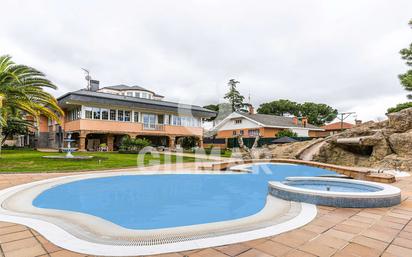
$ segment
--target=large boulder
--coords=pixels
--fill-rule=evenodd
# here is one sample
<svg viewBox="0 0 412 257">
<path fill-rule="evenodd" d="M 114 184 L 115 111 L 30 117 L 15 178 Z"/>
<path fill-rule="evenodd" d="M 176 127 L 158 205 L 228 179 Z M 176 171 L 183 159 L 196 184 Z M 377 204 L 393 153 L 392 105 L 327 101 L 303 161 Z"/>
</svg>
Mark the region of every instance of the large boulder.
<svg viewBox="0 0 412 257">
<path fill-rule="evenodd" d="M 391 154 L 393 152 L 392 151 L 389 144 L 384 135 L 381 131 L 380 131 L 371 137 L 369 137 L 370 143 L 369 141 L 370 144 L 365 143 L 365 145 L 369 145 L 373 146 L 373 150 L 371 155 L 370 157 L 370 161 L 373 162 L 381 160 L 386 156 Z"/>
<path fill-rule="evenodd" d="M 397 131 L 398 132 L 404 132 L 409 130 L 412 129 L 412 108 L 409 108 L 405 109 L 395 113 L 391 113 L 387 115 L 388 117 L 388 127 L 393 129 Z"/>
<path fill-rule="evenodd" d="M 371 166 L 378 168 L 391 169 L 412 172 L 412 158 L 411 156 L 407 157 L 402 157 L 398 155 L 394 154 L 392 154 L 387 156 L 381 161 L 376 163 L 371 164 L 373 165 Z"/>
<path fill-rule="evenodd" d="M 318 154 L 313 157 L 314 162 L 315 161 L 334 164 L 346 166 L 370 166 L 370 161 L 368 156 L 363 156 L 349 151 L 332 143 L 325 143 L 319 150 Z"/>
<path fill-rule="evenodd" d="M 392 149 L 397 155 L 402 156 L 407 156 L 411 157 L 412 155 L 412 130 L 410 130 L 404 133 L 398 133 L 392 134 L 389 138 L 389 142 Z"/>
</svg>

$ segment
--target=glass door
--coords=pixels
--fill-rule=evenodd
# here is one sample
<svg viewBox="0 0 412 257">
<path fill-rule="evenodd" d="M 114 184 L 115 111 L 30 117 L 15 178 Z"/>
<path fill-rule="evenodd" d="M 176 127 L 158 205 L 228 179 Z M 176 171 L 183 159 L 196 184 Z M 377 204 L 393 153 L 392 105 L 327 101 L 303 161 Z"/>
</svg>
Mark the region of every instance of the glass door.
<svg viewBox="0 0 412 257">
<path fill-rule="evenodd" d="M 143 116 L 143 124 L 145 129 L 155 129 L 156 127 L 156 115 L 154 114 L 150 114 L 144 113 Z"/>
</svg>

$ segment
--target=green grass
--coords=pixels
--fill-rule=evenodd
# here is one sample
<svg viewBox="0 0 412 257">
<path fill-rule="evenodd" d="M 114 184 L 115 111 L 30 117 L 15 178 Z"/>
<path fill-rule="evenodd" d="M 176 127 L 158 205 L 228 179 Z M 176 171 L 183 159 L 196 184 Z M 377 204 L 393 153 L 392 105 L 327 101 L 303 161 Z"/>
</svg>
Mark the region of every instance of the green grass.
<svg viewBox="0 0 412 257">
<path fill-rule="evenodd" d="M 219 148 L 216 149 L 217 153 L 215 152 L 212 153 L 210 148 L 204 151 L 205 152 L 199 151 L 199 153 L 203 153 L 208 156 L 212 154 L 215 155 L 217 155 L 221 157 L 230 158 L 232 155 L 232 151 L 230 149 L 218 150 Z M 196 153 L 196 151 L 194 150 L 185 150 L 182 152 L 187 153 Z"/>
<path fill-rule="evenodd" d="M 2 150 L 0 160 L 0 172 L 57 172 L 83 171 L 90 170 L 98 170 L 144 166 L 168 163 L 185 162 L 194 162 L 196 158 L 190 157 L 177 157 L 174 155 L 152 155 L 148 154 L 144 155 L 134 154 L 121 154 L 113 152 L 73 153 L 77 155 L 94 156 L 95 158 L 88 160 L 70 160 L 48 159 L 42 158 L 42 156 L 51 155 L 66 155 L 63 153 L 46 153 L 33 150 L 22 150 Z"/>
</svg>

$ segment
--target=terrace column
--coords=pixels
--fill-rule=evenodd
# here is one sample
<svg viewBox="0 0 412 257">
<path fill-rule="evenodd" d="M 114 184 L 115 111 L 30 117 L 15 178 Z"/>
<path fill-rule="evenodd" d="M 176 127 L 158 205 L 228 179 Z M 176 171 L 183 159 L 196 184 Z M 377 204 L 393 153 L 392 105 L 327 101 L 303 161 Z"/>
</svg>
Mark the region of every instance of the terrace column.
<svg viewBox="0 0 412 257">
<path fill-rule="evenodd" d="M 78 151 L 81 152 L 87 151 L 86 150 L 86 136 L 79 136 L 79 147 Z"/>
<path fill-rule="evenodd" d="M 175 149 L 175 143 L 176 137 L 174 136 L 169 136 L 169 148 L 171 149 Z"/>
<path fill-rule="evenodd" d="M 109 134 L 108 136 L 107 134 L 107 143 L 108 151 L 113 151 L 114 145 L 114 139 L 115 139 L 114 135 Z"/>
<path fill-rule="evenodd" d="M 138 134 L 136 133 L 128 133 L 128 136 L 133 139 L 137 137 Z"/>
</svg>

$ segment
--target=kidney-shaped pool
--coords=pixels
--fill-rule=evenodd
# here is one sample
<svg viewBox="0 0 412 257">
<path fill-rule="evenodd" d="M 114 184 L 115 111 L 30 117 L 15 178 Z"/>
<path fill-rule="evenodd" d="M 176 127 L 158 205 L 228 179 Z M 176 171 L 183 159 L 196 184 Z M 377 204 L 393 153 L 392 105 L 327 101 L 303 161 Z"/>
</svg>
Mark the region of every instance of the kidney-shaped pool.
<svg viewBox="0 0 412 257">
<path fill-rule="evenodd" d="M 299 165 L 277 164 L 263 164 L 251 166 L 251 173 L 228 174 L 175 174 L 118 176 L 88 179 L 76 181 L 56 186 L 41 193 L 33 201 L 34 207 L 80 212 L 100 217 L 123 227 L 131 229 L 154 229 L 193 225 L 237 219 L 255 214 L 265 206 L 267 194 L 268 181 L 281 181 L 290 176 L 308 176 L 337 175 L 334 172 L 318 168 Z"/>
</svg>

